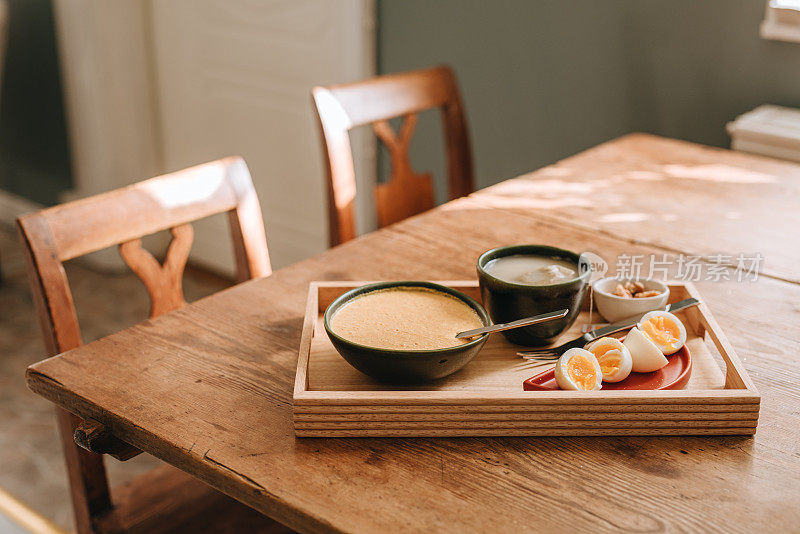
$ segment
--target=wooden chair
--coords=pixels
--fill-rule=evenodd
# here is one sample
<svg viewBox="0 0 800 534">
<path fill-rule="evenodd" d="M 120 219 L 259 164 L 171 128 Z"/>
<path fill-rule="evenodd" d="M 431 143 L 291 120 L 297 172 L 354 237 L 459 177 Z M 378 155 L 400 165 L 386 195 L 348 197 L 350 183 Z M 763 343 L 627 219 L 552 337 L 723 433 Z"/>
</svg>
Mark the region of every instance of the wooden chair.
<svg viewBox="0 0 800 534">
<path fill-rule="evenodd" d="M 328 179 L 329 217 L 329 234 L 331 247 L 356 237 L 354 206 L 356 186 L 353 161 L 348 133 L 354 127 L 371 124 L 375 133 L 388 148 L 391 159 L 392 172 L 389 182 L 377 185 L 375 198 L 379 228 L 436 206 L 431 174 L 417 174 L 411 168 L 408 151 L 419 111 L 441 107 L 446 146 L 449 199 L 467 195 L 474 190 L 473 168 L 465 117 L 456 79 L 450 67 L 442 66 L 423 70 L 382 76 L 355 83 L 325 87 L 314 87 L 312 94 L 321 131 Z M 387 120 L 401 116 L 405 117 L 397 135 Z"/>
<path fill-rule="evenodd" d="M 268 276 L 271 270 L 260 207 L 246 164 L 241 158 L 231 157 L 144 181 L 125 188 L 50 208 L 19 218 L 17 224 L 28 261 L 28 270 L 35 302 L 48 354 L 53 355 L 81 346 L 82 342 L 77 316 L 63 262 L 118 243 L 122 258 L 146 285 L 151 301 L 151 318 L 184 306 L 182 276 L 193 238 L 191 221 L 222 212 L 228 212 L 233 239 L 239 280 Z M 58 424 L 66 457 L 71 494 L 78 532 L 224 532 L 251 531 L 283 532 L 283 527 L 179 470 L 165 465 L 110 492 L 102 452 L 124 460 L 141 452 L 117 439 L 98 421 L 82 421 L 71 413 L 58 408 Z M 141 246 L 141 237 L 169 228 L 173 236 L 163 265 Z"/>
</svg>

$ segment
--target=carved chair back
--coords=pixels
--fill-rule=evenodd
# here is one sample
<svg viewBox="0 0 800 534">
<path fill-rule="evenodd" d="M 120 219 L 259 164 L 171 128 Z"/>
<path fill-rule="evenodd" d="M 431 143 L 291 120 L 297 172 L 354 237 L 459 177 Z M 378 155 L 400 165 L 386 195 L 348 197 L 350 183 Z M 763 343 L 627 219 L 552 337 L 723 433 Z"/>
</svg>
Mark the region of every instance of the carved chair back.
<svg viewBox="0 0 800 534">
<path fill-rule="evenodd" d="M 388 182 L 376 185 L 375 200 L 379 228 L 436 206 L 431 175 L 413 172 L 409 158 L 409 148 L 419 112 L 434 108 L 441 108 L 445 140 L 449 199 L 467 195 L 474 190 L 473 168 L 465 117 L 456 79 L 451 69 L 443 66 L 423 70 L 382 76 L 350 84 L 313 88 L 312 95 L 321 131 L 328 182 L 329 216 L 329 235 L 331 247 L 356 237 L 354 204 L 356 188 L 354 168 L 348 130 L 370 123 L 375 133 L 387 148 L 391 159 L 391 175 Z M 403 116 L 403 122 L 396 134 L 388 120 Z"/>
<path fill-rule="evenodd" d="M 247 166 L 240 157 L 230 157 L 140 182 L 128 187 L 46 209 L 18 218 L 17 225 L 28 262 L 28 271 L 36 307 L 48 354 L 55 355 L 82 345 L 77 316 L 63 262 L 117 244 L 122 258 L 146 285 L 151 301 L 150 317 L 155 317 L 183 306 L 182 277 L 193 239 L 192 221 L 223 212 L 228 212 L 239 281 L 270 275 L 271 270 L 260 207 Z M 67 462 L 72 498 L 79 530 L 92 524 L 92 519 L 112 506 L 102 456 L 77 447 L 73 435 L 81 420 L 77 417 L 59 408 L 59 427 Z M 162 265 L 142 246 L 141 237 L 169 228 L 173 237 Z"/>
</svg>

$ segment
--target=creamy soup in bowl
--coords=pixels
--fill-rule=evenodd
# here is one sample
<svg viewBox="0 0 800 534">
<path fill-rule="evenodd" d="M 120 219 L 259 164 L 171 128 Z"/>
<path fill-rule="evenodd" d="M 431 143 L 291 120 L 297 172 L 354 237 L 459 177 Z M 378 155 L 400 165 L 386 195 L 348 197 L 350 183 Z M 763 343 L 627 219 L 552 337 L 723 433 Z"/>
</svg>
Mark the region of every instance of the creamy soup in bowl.
<svg viewBox="0 0 800 534">
<path fill-rule="evenodd" d="M 370 292 L 353 299 L 339 309 L 330 320 L 330 327 L 333 332 L 352 342 L 371 347 L 404 350 L 436 350 L 461 345 L 469 340 L 455 339 L 455 333 L 485 326 L 476 311 L 463 301 L 449 294 L 428 288 L 416 287 L 395 287 Z"/>
<path fill-rule="evenodd" d="M 455 289 L 430 282 L 404 281 L 374 283 L 350 290 L 337 298 L 329 305 L 324 314 L 324 327 L 333 346 L 345 360 L 358 370 L 381 381 L 407 383 L 430 381 L 449 375 L 466 365 L 481 350 L 488 337 L 488 333 L 465 340 L 455 338 L 456 333 L 492 324 L 488 314 L 481 304 Z"/>
</svg>

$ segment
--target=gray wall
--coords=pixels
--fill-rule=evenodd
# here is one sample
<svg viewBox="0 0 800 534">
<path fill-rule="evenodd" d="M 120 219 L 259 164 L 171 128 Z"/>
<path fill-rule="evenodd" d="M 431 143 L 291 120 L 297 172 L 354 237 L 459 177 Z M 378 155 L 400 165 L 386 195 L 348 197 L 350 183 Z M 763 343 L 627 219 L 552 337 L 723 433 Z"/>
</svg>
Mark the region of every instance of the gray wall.
<svg viewBox="0 0 800 534">
<path fill-rule="evenodd" d="M 471 131 L 478 185 L 482 187 L 545 165 L 626 132 L 642 131 L 719 146 L 730 145 L 723 125 L 737 115 L 763 103 L 800 107 L 800 44 L 760 40 L 757 33 L 766 4 L 761 0 L 539 0 L 533 1 L 379 0 L 379 70 L 384 73 L 414 69 L 441 63 L 451 64 L 459 77 Z M 432 114 L 422 119 L 413 149 L 416 170 L 433 170 L 441 181 L 443 167 L 438 119 Z"/>
</svg>

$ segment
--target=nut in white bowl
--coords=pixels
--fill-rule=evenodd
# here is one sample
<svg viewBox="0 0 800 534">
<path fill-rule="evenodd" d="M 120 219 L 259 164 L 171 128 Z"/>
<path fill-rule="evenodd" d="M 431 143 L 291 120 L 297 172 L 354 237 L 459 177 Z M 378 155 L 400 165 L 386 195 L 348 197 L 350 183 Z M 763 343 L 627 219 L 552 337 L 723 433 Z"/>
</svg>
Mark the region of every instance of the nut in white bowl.
<svg viewBox="0 0 800 534">
<path fill-rule="evenodd" d="M 661 281 L 650 279 L 619 279 L 615 277 L 607 277 L 596 281 L 592 285 L 594 302 L 600 314 L 608 321 L 612 323 L 635 315 L 658 309 L 663 309 L 669 297 L 669 287 Z M 636 298 L 624 297 L 614 294 L 618 285 L 623 285 L 627 282 L 640 282 L 644 287 L 644 291 L 658 291 L 657 295 L 646 297 Z"/>
</svg>

